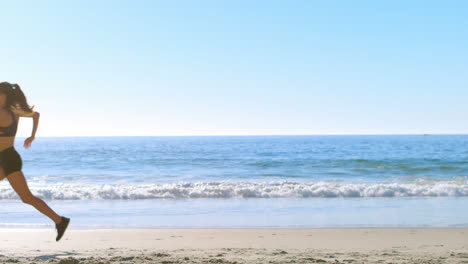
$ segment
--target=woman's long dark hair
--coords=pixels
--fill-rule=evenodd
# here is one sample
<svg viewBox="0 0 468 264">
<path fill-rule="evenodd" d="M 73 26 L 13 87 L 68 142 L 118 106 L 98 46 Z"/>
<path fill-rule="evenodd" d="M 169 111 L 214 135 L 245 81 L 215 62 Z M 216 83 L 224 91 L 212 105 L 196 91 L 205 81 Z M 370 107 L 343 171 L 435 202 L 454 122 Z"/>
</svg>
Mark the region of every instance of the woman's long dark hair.
<svg viewBox="0 0 468 264">
<path fill-rule="evenodd" d="M 6 94 L 7 99 L 5 108 L 9 110 L 13 108 L 18 108 L 23 110 L 28 113 L 34 112 L 33 111 L 34 106 L 30 107 L 25 96 L 20 87 L 18 84 L 11 84 L 7 82 L 1 82 L 0 85 L 0 93 L 2 93 Z"/>
</svg>

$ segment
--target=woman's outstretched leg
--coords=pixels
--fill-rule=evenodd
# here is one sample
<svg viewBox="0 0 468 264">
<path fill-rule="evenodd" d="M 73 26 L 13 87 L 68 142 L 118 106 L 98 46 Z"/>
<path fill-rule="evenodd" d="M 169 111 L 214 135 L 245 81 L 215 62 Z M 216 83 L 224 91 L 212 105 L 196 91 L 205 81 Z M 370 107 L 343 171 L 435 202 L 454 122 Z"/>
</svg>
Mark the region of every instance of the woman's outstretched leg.
<svg viewBox="0 0 468 264">
<path fill-rule="evenodd" d="M 34 196 L 30 191 L 25 178 L 22 171 L 16 171 L 9 174 L 7 178 L 13 188 L 20 197 L 23 202 L 29 204 L 33 206 L 42 213 L 47 216 L 55 222 L 55 224 L 59 224 L 61 221 L 61 217 L 52 210 L 43 200 L 39 198 Z"/>
</svg>

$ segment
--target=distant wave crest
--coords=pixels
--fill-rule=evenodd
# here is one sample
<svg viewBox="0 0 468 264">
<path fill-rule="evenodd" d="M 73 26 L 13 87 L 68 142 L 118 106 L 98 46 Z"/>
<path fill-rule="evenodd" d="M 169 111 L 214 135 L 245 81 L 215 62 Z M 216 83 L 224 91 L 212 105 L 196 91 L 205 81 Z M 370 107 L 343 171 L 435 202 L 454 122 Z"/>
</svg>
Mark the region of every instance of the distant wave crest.
<svg viewBox="0 0 468 264">
<path fill-rule="evenodd" d="M 289 181 L 243 182 L 215 181 L 205 181 L 203 182 L 181 182 L 154 184 L 142 184 L 138 185 L 124 184 L 113 185 L 109 184 L 98 185 L 86 184 L 60 184 L 43 187 L 30 186 L 32 192 L 37 197 L 50 200 L 127 200 L 150 199 L 191 199 L 202 198 L 221 199 L 244 198 L 335 198 L 339 197 L 348 198 L 373 197 L 447 197 L 468 196 L 468 184 L 464 181 L 450 181 L 422 183 L 388 183 L 362 184 L 319 182 L 300 183 Z M 11 187 L 1 187 L 0 192 L 0 200 L 20 200 L 18 196 Z"/>
</svg>

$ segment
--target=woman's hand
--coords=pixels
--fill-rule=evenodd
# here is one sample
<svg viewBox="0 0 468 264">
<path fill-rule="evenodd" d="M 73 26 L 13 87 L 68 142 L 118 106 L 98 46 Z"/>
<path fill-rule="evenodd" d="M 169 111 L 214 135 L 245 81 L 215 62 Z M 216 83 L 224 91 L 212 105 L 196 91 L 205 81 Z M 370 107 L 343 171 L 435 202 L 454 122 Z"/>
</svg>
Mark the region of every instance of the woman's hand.
<svg viewBox="0 0 468 264">
<path fill-rule="evenodd" d="M 26 139 L 25 138 L 24 145 L 25 148 L 29 148 L 32 142 L 35 138 L 36 137 L 30 137 Z"/>
</svg>

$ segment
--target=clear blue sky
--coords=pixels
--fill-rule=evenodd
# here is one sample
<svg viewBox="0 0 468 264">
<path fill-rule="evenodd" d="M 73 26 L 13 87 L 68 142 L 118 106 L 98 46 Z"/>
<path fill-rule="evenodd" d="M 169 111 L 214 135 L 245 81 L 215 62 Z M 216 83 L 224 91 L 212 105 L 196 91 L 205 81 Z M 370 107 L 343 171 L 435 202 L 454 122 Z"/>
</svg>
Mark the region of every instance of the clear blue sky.
<svg viewBox="0 0 468 264">
<path fill-rule="evenodd" d="M 468 1 L 211 1 L 2 1 L 0 56 L 0 80 L 19 83 L 42 117 L 36 136 L 212 135 L 344 134 L 468 133 Z M 32 119 L 22 118 L 17 136 L 26 136 L 31 133 Z"/>
</svg>

